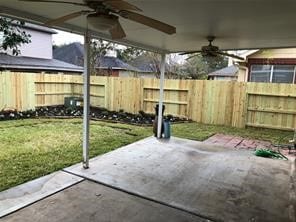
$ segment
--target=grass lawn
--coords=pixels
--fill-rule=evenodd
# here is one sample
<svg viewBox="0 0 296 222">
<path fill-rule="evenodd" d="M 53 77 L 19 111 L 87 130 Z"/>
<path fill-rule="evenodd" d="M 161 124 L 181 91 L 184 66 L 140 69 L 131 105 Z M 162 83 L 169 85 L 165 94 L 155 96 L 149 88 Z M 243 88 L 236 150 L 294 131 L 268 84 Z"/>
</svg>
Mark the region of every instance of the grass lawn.
<svg viewBox="0 0 296 222">
<path fill-rule="evenodd" d="M 34 119 L 30 120 L 23 120 L 0 122 L 0 191 L 61 169 L 82 161 L 82 121 L 79 119 L 66 120 L 48 119 Z M 91 123 L 90 156 L 93 157 L 110 151 L 122 146 L 146 137 L 152 135 L 152 131 L 151 127 L 142 127 L 120 124 L 116 124 L 93 121 Z M 203 140 L 216 133 L 221 133 L 241 136 L 256 139 L 268 140 L 275 143 L 282 137 L 292 136 L 292 132 L 286 132 L 274 130 L 246 129 L 241 129 L 192 123 L 185 123 L 183 124 L 177 124 L 172 126 L 172 135 L 179 137 L 197 140 Z"/>
<path fill-rule="evenodd" d="M 221 126 L 214 125 L 210 125 L 195 123 L 186 123 L 182 124 L 177 124 L 173 126 L 172 131 L 172 135 L 180 137 L 189 139 L 202 141 L 217 133 L 232 135 L 240 136 L 246 138 L 262 140 L 269 141 L 275 144 L 282 143 L 286 143 L 293 138 L 293 132 L 287 131 L 276 130 L 268 129 L 263 129 L 250 127 L 246 128 L 237 128 Z"/>
</svg>

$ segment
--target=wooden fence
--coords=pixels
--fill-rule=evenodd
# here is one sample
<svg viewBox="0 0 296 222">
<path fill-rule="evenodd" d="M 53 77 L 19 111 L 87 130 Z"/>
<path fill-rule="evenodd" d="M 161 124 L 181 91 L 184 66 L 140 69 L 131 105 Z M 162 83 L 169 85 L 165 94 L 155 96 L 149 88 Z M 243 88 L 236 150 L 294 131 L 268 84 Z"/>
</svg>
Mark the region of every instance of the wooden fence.
<svg viewBox="0 0 296 222">
<path fill-rule="evenodd" d="M 181 116 L 185 116 L 195 121 L 210 124 L 217 124 L 236 127 L 243 127 L 248 126 L 279 129 L 290 130 L 296 128 L 296 85 L 284 84 L 231 82 L 221 81 L 189 80 L 166 80 L 164 90 L 164 102 L 166 106 L 166 114 L 172 114 Z M 39 106 L 59 105 L 64 103 L 64 97 L 73 95 L 78 96 L 82 96 L 83 92 L 83 87 L 82 76 L 78 75 L 46 74 L 38 74 L 7 72 L 0 72 L 0 109 L 7 107 L 22 110 L 33 109 Z M 91 105 L 95 106 L 104 107 L 110 110 L 118 110 L 122 109 L 128 112 L 137 113 L 141 110 L 152 113 L 158 100 L 159 92 L 159 79 L 154 79 L 106 77 L 93 76 L 91 79 Z"/>
</svg>

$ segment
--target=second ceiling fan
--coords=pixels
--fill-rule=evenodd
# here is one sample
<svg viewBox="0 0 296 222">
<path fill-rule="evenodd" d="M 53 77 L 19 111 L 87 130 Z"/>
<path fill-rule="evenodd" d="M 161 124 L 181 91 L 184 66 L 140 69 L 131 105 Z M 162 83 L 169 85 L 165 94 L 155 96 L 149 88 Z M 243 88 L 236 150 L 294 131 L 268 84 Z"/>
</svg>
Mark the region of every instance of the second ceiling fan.
<svg viewBox="0 0 296 222">
<path fill-rule="evenodd" d="M 176 33 L 176 28 L 172 26 L 162 22 L 154 19 L 135 12 L 136 11 L 140 12 L 143 11 L 136 6 L 122 0 L 83 0 L 83 3 L 64 1 L 38 0 L 20 0 L 18 1 L 33 2 L 43 3 L 64 4 L 68 4 L 73 5 L 84 6 L 89 8 L 89 10 L 83 10 L 76 12 L 71 13 L 49 21 L 44 24 L 50 26 L 54 26 L 75 18 L 81 16 L 86 16 L 88 21 L 90 25 L 97 29 L 104 31 L 108 30 L 113 40 L 114 39 L 121 39 L 127 36 L 126 35 L 119 21 L 119 17 L 133 21 L 150 27 L 165 33 L 168 34 L 172 34 Z"/>
<path fill-rule="evenodd" d="M 180 53 L 180 55 L 186 55 L 195 54 L 193 55 L 188 57 L 187 60 L 196 56 L 199 54 L 200 54 L 204 57 L 216 57 L 219 55 L 225 56 L 233 58 L 240 60 L 244 60 L 245 59 L 241 57 L 236 55 L 227 53 L 220 50 L 219 47 L 212 45 L 212 43 L 215 39 L 215 36 L 208 36 L 207 39 L 209 43 L 209 45 L 205 46 L 202 47 L 200 51 L 197 51 Z"/>
</svg>

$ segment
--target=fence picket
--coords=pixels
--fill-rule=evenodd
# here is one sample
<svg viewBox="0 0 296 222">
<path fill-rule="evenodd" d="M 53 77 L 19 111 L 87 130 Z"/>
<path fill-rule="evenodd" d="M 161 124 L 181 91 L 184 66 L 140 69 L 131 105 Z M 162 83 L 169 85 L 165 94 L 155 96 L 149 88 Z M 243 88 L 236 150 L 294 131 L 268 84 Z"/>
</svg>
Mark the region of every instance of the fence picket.
<svg viewBox="0 0 296 222">
<path fill-rule="evenodd" d="M 165 80 L 164 104 L 166 105 L 166 114 L 172 114 L 181 116 L 185 116 L 195 121 L 210 124 L 218 124 L 237 127 L 253 126 L 289 130 L 296 128 L 296 85 L 290 84 L 254 83 L 231 82 L 197 80 Z M 83 96 L 83 84 L 82 76 L 78 75 L 48 74 L 40 73 L 36 74 L 30 73 L 0 72 L 0 109 L 7 108 L 11 108 L 22 110 L 33 109 L 38 106 L 60 105 L 64 103 L 64 97 L 69 96 Z M 154 112 L 154 107 L 158 100 L 159 79 L 126 78 L 91 76 L 91 105 L 118 111 L 122 109 L 128 112 L 137 113 L 141 110 L 152 113 Z"/>
</svg>

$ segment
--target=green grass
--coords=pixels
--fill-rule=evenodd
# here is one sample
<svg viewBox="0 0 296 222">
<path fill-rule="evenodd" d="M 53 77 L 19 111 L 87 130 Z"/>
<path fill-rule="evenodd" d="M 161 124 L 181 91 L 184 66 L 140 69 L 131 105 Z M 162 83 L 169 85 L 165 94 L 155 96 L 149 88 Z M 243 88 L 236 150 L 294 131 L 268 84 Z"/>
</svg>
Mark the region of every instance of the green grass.
<svg viewBox="0 0 296 222">
<path fill-rule="evenodd" d="M 239 136 L 246 138 L 262 140 L 269 141 L 275 144 L 282 143 L 286 143 L 293 138 L 293 132 L 277 130 L 268 129 L 252 128 L 253 127 L 247 128 L 237 128 L 221 126 L 214 125 L 210 125 L 195 123 L 186 123 L 182 124 L 177 124 L 173 126 L 172 131 L 172 135 L 183 138 L 202 141 L 213 135 L 217 133 Z"/>
<path fill-rule="evenodd" d="M 0 190 L 4 190 L 8 188 L 61 169 L 65 167 L 69 166 L 82 160 L 82 124 L 81 120 L 39 120 L 24 120 L 0 122 Z M 118 124 L 114 124 L 92 121 L 90 128 L 90 158 L 110 151 L 122 146 L 133 142 L 151 135 L 150 130 L 147 128 Z"/>
<path fill-rule="evenodd" d="M 82 121 L 79 119 L 65 120 L 31 119 L 33 120 L 21 120 L 0 122 L 0 191 L 61 169 L 82 161 Z M 141 127 L 122 124 L 116 124 L 92 121 L 90 131 L 91 135 L 90 142 L 90 158 L 113 150 L 124 145 L 131 143 L 148 136 L 152 135 L 152 131 L 151 127 Z M 172 136 L 198 140 L 203 140 L 216 133 L 221 133 L 241 136 L 256 139 L 268 140 L 272 142 L 277 142 L 279 138 L 284 137 L 291 136 L 293 133 L 274 130 L 246 129 L 239 129 L 227 127 L 208 125 L 193 123 L 186 123 L 182 124 L 177 124 L 172 126 Z"/>
</svg>

